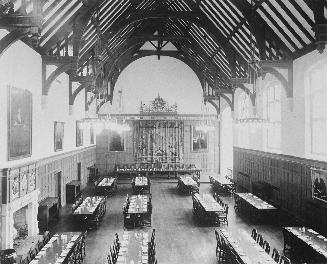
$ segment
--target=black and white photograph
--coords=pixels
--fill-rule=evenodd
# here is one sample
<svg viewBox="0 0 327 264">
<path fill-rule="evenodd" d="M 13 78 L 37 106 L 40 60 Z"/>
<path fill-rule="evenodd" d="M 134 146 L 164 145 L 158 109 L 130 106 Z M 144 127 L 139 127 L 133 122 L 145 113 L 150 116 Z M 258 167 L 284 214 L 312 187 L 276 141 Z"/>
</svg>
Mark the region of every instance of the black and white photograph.
<svg viewBox="0 0 327 264">
<path fill-rule="evenodd" d="M 0 264 L 327 264 L 327 0 L 0 0 Z"/>
</svg>

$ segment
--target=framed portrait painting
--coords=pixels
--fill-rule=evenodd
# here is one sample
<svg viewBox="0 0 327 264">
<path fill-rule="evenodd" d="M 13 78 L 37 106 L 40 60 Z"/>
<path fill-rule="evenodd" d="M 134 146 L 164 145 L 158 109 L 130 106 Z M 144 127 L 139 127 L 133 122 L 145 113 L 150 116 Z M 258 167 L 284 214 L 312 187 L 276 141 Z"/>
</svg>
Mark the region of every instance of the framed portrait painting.
<svg viewBox="0 0 327 264">
<path fill-rule="evenodd" d="M 90 144 L 94 144 L 94 129 L 93 125 L 91 125 L 90 130 Z"/>
<path fill-rule="evenodd" d="M 31 156 L 32 148 L 32 95 L 29 91 L 22 89 L 9 86 L 8 89 L 8 160 L 18 159 Z"/>
<path fill-rule="evenodd" d="M 204 152 L 208 150 L 208 134 L 201 131 L 197 131 L 194 126 L 192 126 L 191 147 L 193 152 L 200 152 L 200 151 Z"/>
<path fill-rule="evenodd" d="M 55 153 L 57 151 L 63 150 L 64 131 L 64 122 L 59 122 L 55 121 L 54 124 L 54 149 Z"/>
<path fill-rule="evenodd" d="M 83 145 L 83 129 L 81 127 L 81 121 L 76 121 L 76 147 L 84 146 Z"/>
<path fill-rule="evenodd" d="M 109 136 L 109 151 L 125 151 L 124 136 L 124 134 L 121 134 L 115 131 L 111 130 L 110 129 Z"/>
</svg>

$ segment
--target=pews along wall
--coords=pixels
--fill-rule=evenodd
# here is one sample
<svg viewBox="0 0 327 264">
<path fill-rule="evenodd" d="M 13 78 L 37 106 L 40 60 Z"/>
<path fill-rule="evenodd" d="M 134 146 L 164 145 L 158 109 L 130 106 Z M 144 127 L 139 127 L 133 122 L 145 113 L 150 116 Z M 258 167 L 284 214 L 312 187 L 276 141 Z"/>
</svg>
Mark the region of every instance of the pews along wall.
<svg viewBox="0 0 327 264">
<path fill-rule="evenodd" d="M 312 198 L 312 183 L 311 168 L 327 169 L 327 163 L 323 162 L 305 159 L 297 157 L 270 153 L 254 150 L 245 149 L 234 147 L 234 176 L 238 185 L 239 191 L 259 192 L 260 186 L 265 186 L 260 190 L 266 189 L 264 196 L 272 203 L 278 206 L 287 215 L 313 228 L 322 233 L 327 234 L 327 202 L 317 199 Z"/>
</svg>

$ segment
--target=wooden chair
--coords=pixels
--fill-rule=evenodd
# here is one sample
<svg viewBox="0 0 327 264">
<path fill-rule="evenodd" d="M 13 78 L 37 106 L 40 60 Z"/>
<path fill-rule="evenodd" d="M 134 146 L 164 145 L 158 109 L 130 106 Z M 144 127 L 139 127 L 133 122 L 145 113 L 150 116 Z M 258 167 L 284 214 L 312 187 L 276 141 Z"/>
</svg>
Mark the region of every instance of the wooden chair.
<svg viewBox="0 0 327 264">
<path fill-rule="evenodd" d="M 283 232 L 284 240 L 284 245 L 283 254 L 289 256 L 291 256 L 293 252 L 291 251 L 293 251 L 291 246 L 292 242 L 291 244 L 292 239 L 290 233 L 286 230 L 283 228 Z"/>
<path fill-rule="evenodd" d="M 263 239 L 262 235 L 260 234 L 258 234 L 257 237 L 256 242 L 262 247 L 264 242 Z"/>
<path fill-rule="evenodd" d="M 35 250 L 36 248 L 36 254 L 38 254 L 38 252 L 42 249 L 43 245 L 43 240 L 39 240 L 36 245 Z"/>
<path fill-rule="evenodd" d="M 272 253 L 272 257 L 275 262 L 278 263 L 279 263 L 280 257 L 280 255 L 278 251 L 274 248 Z"/>
<path fill-rule="evenodd" d="M 34 247 L 32 249 L 31 247 L 28 253 L 31 260 L 33 260 L 34 259 L 36 255 L 36 251 Z"/>
<path fill-rule="evenodd" d="M 44 235 L 43 236 L 43 245 L 47 244 L 50 239 L 50 232 L 49 231 L 45 231 Z"/>
<path fill-rule="evenodd" d="M 133 215 L 126 213 L 124 215 L 124 227 L 127 228 L 133 228 L 135 227 L 135 223 Z"/>
<path fill-rule="evenodd" d="M 256 242 L 257 236 L 258 234 L 256 229 L 254 227 L 251 234 L 251 236 Z"/>
<path fill-rule="evenodd" d="M 19 263 L 20 264 L 27 264 L 31 261 L 27 258 L 23 258 L 25 259 L 21 259 Z"/>
<path fill-rule="evenodd" d="M 221 237 L 220 243 L 221 241 L 221 246 L 219 250 L 219 253 L 217 257 L 218 261 L 218 263 L 226 263 L 228 259 L 228 254 L 229 250 L 228 245 L 223 237 Z"/>
<path fill-rule="evenodd" d="M 268 242 L 265 240 L 262 247 L 263 247 L 266 253 L 269 254 L 270 254 L 270 246 L 269 242 Z"/>
<path fill-rule="evenodd" d="M 81 242 L 82 246 L 81 251 L 82 249 L 82 255 L 85 256 L 86 254 L 86 241 L 87 231 L 84 231 L 82 235 L 82 240 Z"/>
<path fill-rule="evenodd" d="M 279 262 L 279 264 L 291 264 L 291 263 L 290 259 L 285 256 L 281 256 Z"/>
<path fill-rule="evenodd" d="M 228 225 L 228 212 L 229 208 L 228 205 L 225 205 L 224 210 L 223 212 L 218 212 L 218 218 L 219 224 L 224 224 Z"/>
<path fill-rule="evenodd" d="M 220 236 L 218 231 L 216 230 L 215 229 L 215 234 L 217 243 L 216 248 L 216 257 L 219 252 L 219 248 L 221 245 L 220 240 Z"/>
<path fill-rule="evenodd" d="M 113 264 L 110 254 L 108 254 L 107 257 L 107 263 L 109 264 Z"/>
</svg>

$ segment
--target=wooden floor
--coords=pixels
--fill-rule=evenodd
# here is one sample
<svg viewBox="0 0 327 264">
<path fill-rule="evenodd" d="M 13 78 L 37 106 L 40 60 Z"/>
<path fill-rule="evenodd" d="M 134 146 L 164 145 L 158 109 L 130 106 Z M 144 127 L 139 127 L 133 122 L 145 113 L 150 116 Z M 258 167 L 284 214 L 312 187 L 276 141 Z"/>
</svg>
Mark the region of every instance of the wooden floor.
<svg viewBox="0 0 327 264">
<path fill-rule="evenodd" d="M 200 227 L 194 220 L 192 214 L 192 200 L 191 196 L 182 195 L 177 192 L 177 182 L 173 180 L 153 179 L 151 186 L 152 200 L 153 206 L 152 225 L 156 230 L 156 248 L 158 263 L 163 264 L 173 264 L 206 263 L 211 264 L 216 263 L 215 250 L 216 242 L 214 232 L 215 227 Z M 123 231 L 123 226 L 122 205 L 127 193 L 131 194 L 131 184 L 118 184 L 118 191 L 116 195 L 108 199 L 107 204 L 107 212 L 98 230 L 89 232 L 87 239 L 87 253 L 85 263 L 91 264 L 98 263 L 106 263 L 106 254 L 112 244 L 113 239 L 116 232 L 121 236 Z M 223 197 L 224 202 L 230 204 L 229 219 L 229 223 L 228 228 L 243 231 L 250 233 L 253 227 L 255 227 L 262 233 L 264 238 L 269 241 L 272 247 L 282 250 L 283 246 L 283 239 L 281 228 L 274 226 L 254 226 L 240 217 L 235 215 L 233 207 L 233 199 L 229 197 Z M 70 211 L 70 206 L 66 206 L 61 212 L 62 216 L 60 222 L 54 227 L 52 231 L 74 231 L 78 229 L 71 216 Z M 201 184 L 200 193 L 211 192 L 210 184 Z"/>
</svg>

